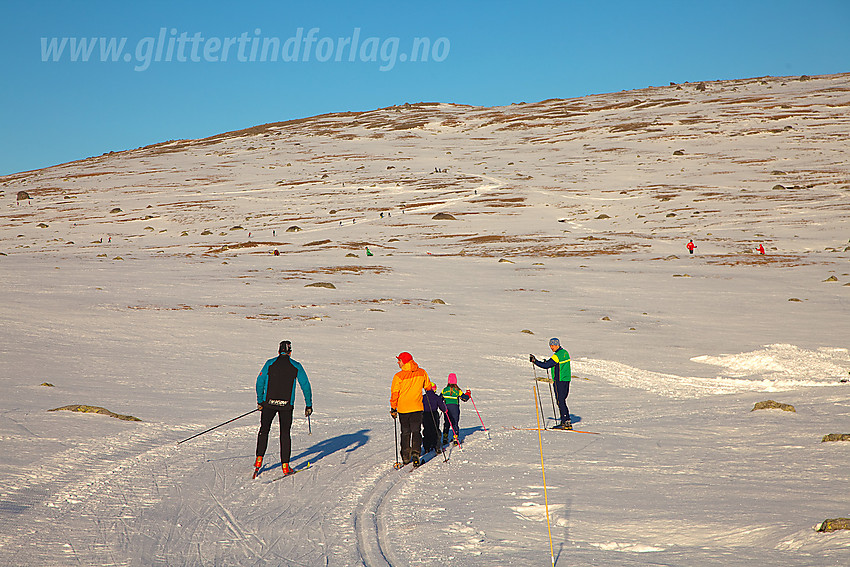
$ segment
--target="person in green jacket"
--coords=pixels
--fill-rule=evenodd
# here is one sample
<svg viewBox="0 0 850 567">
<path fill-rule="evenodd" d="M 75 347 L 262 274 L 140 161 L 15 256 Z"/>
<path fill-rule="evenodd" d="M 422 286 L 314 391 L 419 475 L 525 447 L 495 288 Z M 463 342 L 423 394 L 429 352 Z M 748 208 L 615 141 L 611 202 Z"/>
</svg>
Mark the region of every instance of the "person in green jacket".
<svg viewBox="0 0 850 567">
<path fill-rule="evenodd" d="M 453 442 L 455 446 L 460 444 L 459 432 L 460 406 L 459 401 L 467 402 L 471 397 L 471 393 L 469 389 L 464 393 L 457 384 L 457 378 L 455 373 L 449 373 L 447 385 L 443 390 L 440 395 L 446 406 L 446 418 L 444 424 L 442 442 L 445 446 L 449 441 L 449 433 L 452 432 L 454 437 Z"/>
<path fill-rule="evenodd" d="M 570 415 L 566 400 L 569 394 L 571 377 L 570 356 L 568 352 L 560 346 L 560 342 L 558 338 L 552 338 L 549 342 L 550 349 L 553 353 L 552 357 L 544 361 L 537 360 L 534 355 L 530 355 L 530 361 L 538 367 L 550 370 L 555 389 L 555 393 L 560 415 L 560 424 L 553 427 L 553 429 L 572 429 Z"/>
</svg>

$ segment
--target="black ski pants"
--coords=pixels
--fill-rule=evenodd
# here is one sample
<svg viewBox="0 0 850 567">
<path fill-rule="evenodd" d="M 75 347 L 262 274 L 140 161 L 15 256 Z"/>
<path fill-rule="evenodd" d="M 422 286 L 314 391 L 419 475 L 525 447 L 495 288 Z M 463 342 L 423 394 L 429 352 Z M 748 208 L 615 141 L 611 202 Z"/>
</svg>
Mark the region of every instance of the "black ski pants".
<svg viewBox="0 0 850 567">
<path fill-rule="evenodd" d="M 423 414 L 423 452 L 426 453 L 431 450 L 439 448 L 441 446 L 439 438 L 440 410 L 426 411 Z"/>
<path fill-rule="evenodd" d="M 571 381 L 563 381 L 557 380 L 554 382 L 555 390 L 555 394 L 559 410 L 561 423 L 566 423 L 571 421 L 568 407 L 566 401 L 569 394 L 570 385 Z"/>
<path fill-rule="evenodd" d="M 402 461 L 405 465 L 415 458 L 420 458 L 420 451 L 422 443 L 422 437 L 421 433 L 422 425 L 423 411 L 415 411 L 417 412 L 399 413 L 398 416 L 401 428 L 401 451 Z"/>
<path fill-rule="evenodd" d="M 256 452 L 256 456 L 264 456 L 267 448 L 270 429 L 275 416 L 277 415 L 279 419 L 280 429 L 280 441 L 281 463 L 288 463 L 291 455 L 291 438 L 290 433 L 293 417 L 293 406 L 289 404 L 285 406 L 264 405 L 262 410 L 260 419 L 261 423 L 258 435 Z"/>
</svg>

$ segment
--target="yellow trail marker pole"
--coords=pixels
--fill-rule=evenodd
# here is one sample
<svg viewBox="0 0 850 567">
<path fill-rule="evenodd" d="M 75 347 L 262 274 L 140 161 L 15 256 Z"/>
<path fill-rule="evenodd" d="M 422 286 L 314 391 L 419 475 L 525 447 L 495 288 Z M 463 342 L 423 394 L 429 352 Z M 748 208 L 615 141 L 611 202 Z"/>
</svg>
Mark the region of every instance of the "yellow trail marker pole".
<svg viewBox="0 0 850 567">
<path fill-rule="evenodd" d="M 540 426 L 540 416 L 537 405 L 537 396 L 535 390 L 533 390 L 533 395 L 535 398 L 535 408 L 538 426 L 538 433 L 541 461 L 541 467 L 543 475 L 544 497 L 548 533 L 549 535 L 551 560 L 553 567 L 555 564 L 554 553 L 548 506 L 548 497 L 545 476 L 545 470 L 542 445 L 542 434 Z M 535 381 L 535 389 L 537 388 L 537 384 Z"/>
</svg>

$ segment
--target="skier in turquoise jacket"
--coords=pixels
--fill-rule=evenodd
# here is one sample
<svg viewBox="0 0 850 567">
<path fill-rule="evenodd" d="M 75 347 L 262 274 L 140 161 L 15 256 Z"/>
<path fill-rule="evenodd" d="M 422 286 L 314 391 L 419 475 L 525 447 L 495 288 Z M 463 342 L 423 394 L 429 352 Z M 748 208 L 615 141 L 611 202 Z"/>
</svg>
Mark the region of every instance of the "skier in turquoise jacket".
<svg viewBox="0 0 850 567">
<path fill-rule="evenodd" d="M 279 346 L 279 356 L 268 360 L 257 377 L 256 388 L 258 409 L 261 409 L 261 422 L 257 441 L 254 477 L 259 474 L 267 447 L 270 428 L 275 416 L 278 416 L 281 431 L 280 440 L 282 471 L 286 475 L 292 472 L 289 463 L 291 452 L 291 430 L 296 381 L 301 388 L 305 401 L 305 417 L 312 415 L 312 391 L 307 375 L 301 364 L 291 358 L 291 341 L 282 341 Z"/>
<path fill-rule="evenodd" d="M 553 427 L 553 429 L 572 429 L 570 415 L 566 400 L 569 394 L 571 377 L 570 356 L 568 352 L 562 348 L 558 338 L 551 338 L 549 343 L 550 348 L 553 353 L 552 357 L 544 361 L 538 361 L 532 353 L 529 360 L 538 367 L 550 370 L 560 415 L 560 424 Z"/>
</svg>

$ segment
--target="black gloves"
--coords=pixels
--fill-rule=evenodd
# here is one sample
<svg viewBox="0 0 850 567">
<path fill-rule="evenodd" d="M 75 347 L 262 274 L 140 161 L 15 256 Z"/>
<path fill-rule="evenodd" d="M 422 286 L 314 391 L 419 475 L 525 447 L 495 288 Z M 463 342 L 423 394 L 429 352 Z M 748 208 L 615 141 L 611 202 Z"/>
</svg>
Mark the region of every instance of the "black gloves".
<svg viewBox="0 0 850 567">
<path fill-rule="evenodd" d="M 305 417 L 309 417 L 313 412 L 313 410 L 312 406 L 307 406 L 305 409 Z"/>
<path fill-rule="evenodd" d="M 529 361 L 533 363 L 537 361 L 536 357 L 532 354 L 530 354 L 529 357 Z"/>
<path fill-rule="evenodd" d="M 391 408 L 390 413 L 393 419 L 396 419 L 398 415 L 398 411 L 394 408 Z"/>
</svg>

